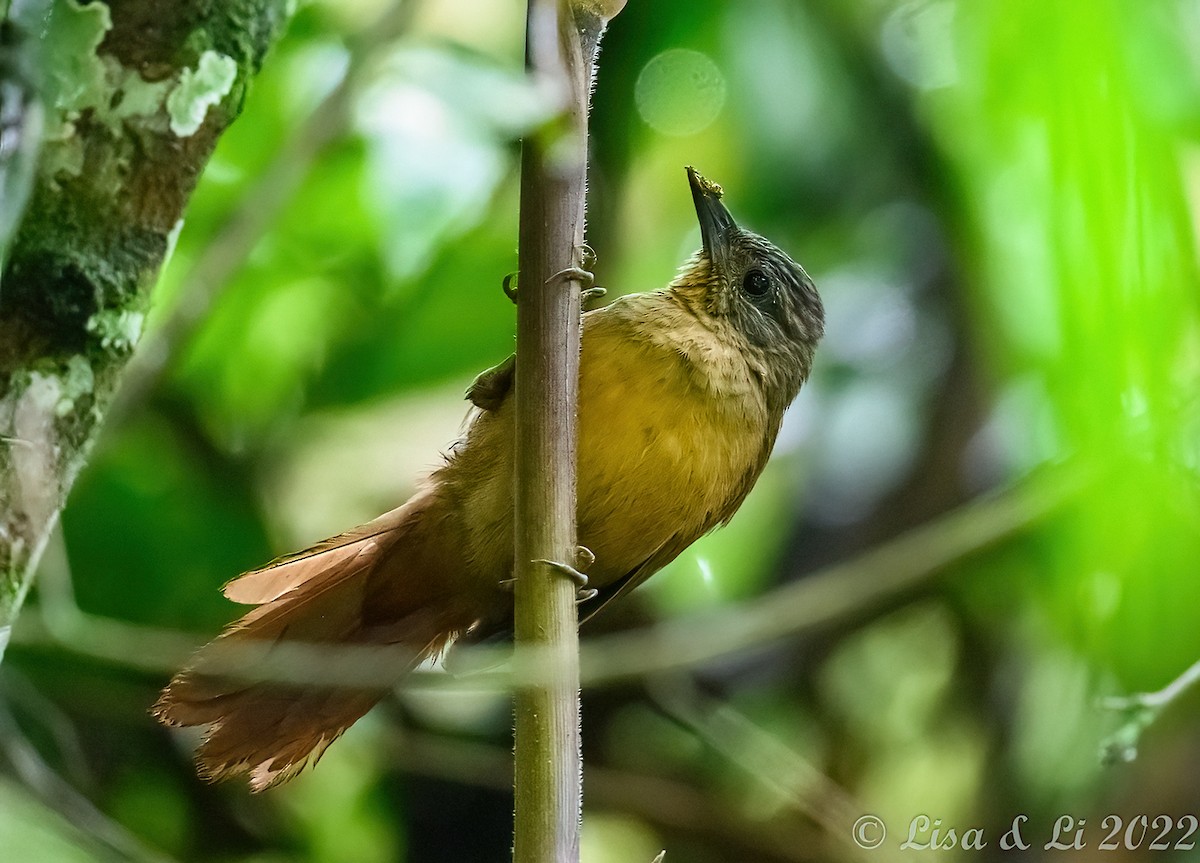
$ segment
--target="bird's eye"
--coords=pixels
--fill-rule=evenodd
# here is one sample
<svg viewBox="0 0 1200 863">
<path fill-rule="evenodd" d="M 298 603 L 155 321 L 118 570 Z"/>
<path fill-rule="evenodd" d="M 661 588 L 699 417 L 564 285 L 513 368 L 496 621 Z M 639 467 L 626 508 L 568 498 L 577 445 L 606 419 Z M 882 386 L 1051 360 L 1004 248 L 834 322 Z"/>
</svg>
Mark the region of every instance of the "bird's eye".
<svg viewBox="0 0 1200 863">
<path fill-rule="evenodd" d="M 760 298 L 766 295 L 770 289 L 770 279 L 760 270 L 756 269 L 752 269 L 745 274 L 743 281 L 743 289 L 747 296 L 754 298 Z"/>
</svg>

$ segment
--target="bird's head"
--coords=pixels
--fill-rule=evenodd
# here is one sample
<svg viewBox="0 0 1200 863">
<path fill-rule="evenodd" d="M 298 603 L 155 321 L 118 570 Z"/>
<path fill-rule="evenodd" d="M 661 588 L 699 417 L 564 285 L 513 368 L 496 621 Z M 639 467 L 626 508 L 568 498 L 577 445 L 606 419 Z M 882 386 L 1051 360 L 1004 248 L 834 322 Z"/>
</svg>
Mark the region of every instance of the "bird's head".
<svg viewBox="0 0 1200 863">
<path fill-rule="evenodd" d="M 763 237 L 739 228 L 722 202 L 722 189 L 689 166 L 687 171 L 704 246 L 684 266 L 672 286 L 699 313 L 728 321 L 744 341 L 744 348 L 762 362 L 779 391 L 790 402 L 809 373 L 817 344 L 824 331 L 824 314 L 822 302 L 809 275 L 791 257 Z"/>
</svg>

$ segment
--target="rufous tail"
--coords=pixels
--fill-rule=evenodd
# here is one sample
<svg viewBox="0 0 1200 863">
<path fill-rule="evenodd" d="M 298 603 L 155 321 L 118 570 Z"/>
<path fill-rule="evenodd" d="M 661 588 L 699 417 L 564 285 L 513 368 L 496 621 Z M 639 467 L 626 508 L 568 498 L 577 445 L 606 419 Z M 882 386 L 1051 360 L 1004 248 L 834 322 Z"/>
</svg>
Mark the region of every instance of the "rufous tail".
<svg viewBox="0 0 1200 863">
<path fill-rule="evenodd" d="M 204 647 L 164 690 L 151 712 L 167 725 L 209 726 L 196 756 L 199 775 L 212 781 L 246 773 L 253 791 L 260 791 L 293 777 L 366 712 L 404 675 L 426 658 L 438 654 L 456 634 L 470 624 L 469 614 L 457 607 L 445 569 L 450 564 L 445 553 L 446 519 L 435 490 L 427 490 L 379 519 L 237 578 L 224 588 L 228 599 L 259 606 L 232 624 L 215 641 Z M 305 668 L 290 668 L 285 682 L 256 680 L 230 673 L 231 658 L 278 656 L 281 645 L 301 647 L 302 663 L 320 662 L 323 654 L 333 657 L 338 646 L 383 646 L 395 652 L 394 662 L 384 654 L 374 664 L 387 670 L 377 680 L 334 686 L 327 673 L 320 684 L 304 685 Z"/>
</svg>

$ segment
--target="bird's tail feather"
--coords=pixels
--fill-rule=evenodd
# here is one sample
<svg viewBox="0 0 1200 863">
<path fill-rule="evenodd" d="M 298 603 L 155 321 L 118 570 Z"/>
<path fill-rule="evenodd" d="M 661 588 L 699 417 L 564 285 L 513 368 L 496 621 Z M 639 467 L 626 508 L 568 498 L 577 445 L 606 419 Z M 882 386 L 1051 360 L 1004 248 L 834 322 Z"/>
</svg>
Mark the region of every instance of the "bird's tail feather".
<svg viewBox="0 0 1200 863">
<path fill-rule="evenodd" d="M 406 673 L 426 658 L 437 655 L 460 629 L 470 624 L 445 603 L 446 580 L 435 568 L 446 565 L 428 538 L 438 536 L 430 497 L 420 494 L 404 506 L 371 523 L 241 577 L 225 587 L 229 598 L 258 605 L 202 650 L 166 687 L 151 712 L 168 725 L 209 726 L 196 757 L 200 775 L 210 781 L 247 773 L 252 790 L 259 791 L 285 781 L 319 758 L 327 746 L 364 714 Z M 282 642 L 299 644 L 317 652 L 339 646 L 387 646 L 396 650 L 395 662 L 389 665 L 390 678 L 368 686 L 254 681 L 228 673 L 238 649 L 261 651 L 267 656 Z"/>
</svg>

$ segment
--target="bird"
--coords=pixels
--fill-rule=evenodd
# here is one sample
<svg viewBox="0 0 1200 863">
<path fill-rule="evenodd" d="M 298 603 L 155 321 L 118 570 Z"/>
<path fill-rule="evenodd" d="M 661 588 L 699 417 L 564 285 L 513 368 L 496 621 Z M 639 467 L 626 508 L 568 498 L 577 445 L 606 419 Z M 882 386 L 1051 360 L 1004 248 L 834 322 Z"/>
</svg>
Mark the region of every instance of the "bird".
<svg viewBox="0 0 1200 863">
<path fill-rule="evenodd" d="M 242 575 L 223 587 L 228 600 L 256 606 L 200 651 L 165 687 L 151 713 L 168 726 L 203 726 L 206 730 L 196 754 L 198 775 L 207 780 L 246 776 L 252 791 L 262 791 L 296 776 L 421 662 L 442 655 L 452 643 L 471 644 L 504 637 L 513 627 L 514 356 L 478 376 L 466 394 L 473 407 L 462 435 L 410 499 L 374 520 Z M 665 289 L 626 295 L 582 315 L 579 373 L 577 477 L 577 533 L 589 583 L 579 591 L 581 621 L 588 619 L 671 562 L 696 539 L 731 520 L 764 469 L 787 409 L 808 378 L 824 328 L 823 302 L 806 270 L 773 243 L 738 226 L 723 202 L 723 189 L 688 165 L 687 174 L 702 242 Z M 324 649 L 338 645 L 380 647 L 397 652 L 391 681 L 372 686 L 248 679 L 218 669 L 213 660 L 223 647 L 258 645 L 268 651 L 290 642 Z"/>
</svg>

